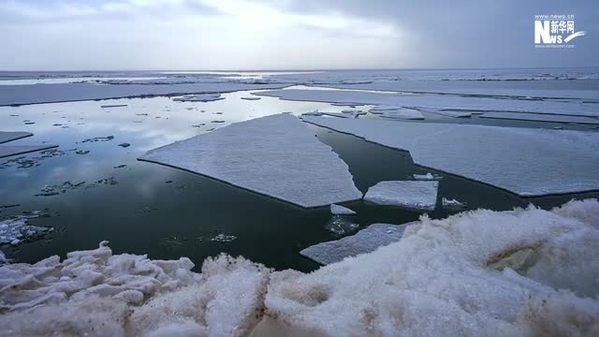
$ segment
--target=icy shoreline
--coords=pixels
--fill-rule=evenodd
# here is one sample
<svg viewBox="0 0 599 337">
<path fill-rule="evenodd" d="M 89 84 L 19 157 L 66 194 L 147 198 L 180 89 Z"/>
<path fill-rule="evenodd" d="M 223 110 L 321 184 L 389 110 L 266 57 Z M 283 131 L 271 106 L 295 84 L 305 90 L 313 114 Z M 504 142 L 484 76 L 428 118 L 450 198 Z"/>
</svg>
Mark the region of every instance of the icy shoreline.
<svg viewBox="0 0 599 337">
<path fill-rule="evenodd" d="M 62 263 L 57 255 L 33 264 L 10 264 L 0 268 L 1 336 L 248 336 L 365 336 L 528 336 L 551 335 L 592 336 L 599 332 L 598 278 L 599 272 L 599 203 L 595 198 L 582 201 L 573 201 L 548 211 L 531 207 L 501 212 L 482 210 L 461 213 L 442 220 L 433 220 L 423 217 L 418 223 L 408 226 L 399 241 L 372 252 L 331 264 L 309 274 L 291 270 L 277 272 L 243 258 L 234 258 L 223 255 L 204 261 L 201 274 L 192 272 L 193 263 L 187 258 L 171 261 L 150 260 L 146 257 L 126 254 L 115 255 L 103 242 L 96 250 L 71 252 Z"/>
</svg>

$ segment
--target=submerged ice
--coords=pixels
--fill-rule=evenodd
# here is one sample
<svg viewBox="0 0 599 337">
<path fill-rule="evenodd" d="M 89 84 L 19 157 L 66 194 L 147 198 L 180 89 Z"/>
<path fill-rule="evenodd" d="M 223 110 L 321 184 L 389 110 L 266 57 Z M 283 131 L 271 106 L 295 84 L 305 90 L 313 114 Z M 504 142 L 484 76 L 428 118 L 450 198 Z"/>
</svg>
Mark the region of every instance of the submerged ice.
<svg viewBox="0 0 599 337">
<path fill-rule="evenodd" d="M 142 156 L 140 160 L 159 163 L 180 168 L 208 176 L 259 193 L 304 207 L 310 207 L 328 205 L 333 203 L 360 199 L 363 195 L 354 185 L 347 166 L 330 147 L 320 142 L 310 130 L 297 118 L 289 114 L 280 114 L 238 123 L 201 135 L 152 150 Z"/>
<path fill-rule="evenodd" d="M 34 264 L 11 264 L 0 267 L 1 324 L 0 336 L 153 336 L 507 336 L 595 336 L 599 330 L 598 274 L 599 270 L 599 201 L 590 199 L 571 202 L 551 210 L 543 210 L 532 207 L 501 212 L 482 210 L 461 213 L 442 220 L 433 220 L 423 216 L 418 222 L 408 225 L 400 240 L 371 252 L 330 264 L 308 274 L 292 270 L 276 272 L 244 259 L 224 256 L 205 260 L 200 273 L 192 272 L 193 263 L 187 258 L 171 261 L 150 260 L 145 256 L 124 254 L 114 255 L 103 243 L 98 249 L 69 253 L 63 262 L 56 255 Z"/>
</svg>

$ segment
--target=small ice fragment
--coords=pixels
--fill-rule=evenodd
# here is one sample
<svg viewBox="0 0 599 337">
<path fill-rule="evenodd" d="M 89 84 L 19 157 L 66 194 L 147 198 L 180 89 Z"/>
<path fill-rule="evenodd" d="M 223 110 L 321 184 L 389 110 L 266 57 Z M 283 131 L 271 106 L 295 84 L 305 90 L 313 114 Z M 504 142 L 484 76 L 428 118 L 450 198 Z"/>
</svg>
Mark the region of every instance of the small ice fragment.
<svg viewBox="0 0 599 337">
<path fill-rule="evenodd" d="M 376 224 L 372 224 L 353 235 L 342 238 L 338 240 L 323 242 L 303 249 L 300 254 L 324 265 L 340 261 L 347 257 L 372 252 L 378 248 L 399 240 L 402 236 L 406 225 Z"/>
<path fill-rule="evenodd" d="M 429 172 L 423 175 L 419 174 L 413 174 L 413 178 L 417 180 L 434 180 L 434 176 Z"/>
<path fill-rule="evenodd" d="M 354 215 L 357 213 L 356 212 L 346 207 L 335 204 L 331 204 L 330 207 L 331 214 L 336 215 Z"/>
<path fill-rule="evenodd" d="M 363 200 L 382 205 L 400 206 L 420 210 L 434 210 L 436 205 L 438 184 L 438 181 L 383 181 L 369 188 Z"/>
<path fill-rule="evenodd" d="M 339 215 L 333 215 L 325 227 L 329 231 L 337 235 L 344 235 L 350 232 L 352 232 L 359 228 L 359 224 L 358 224 L 351 220 L 343 216 Z"/>
<path fill-rule="evenodd" d="M 467 207 L 466 203 L 461 202 L 455 199 L 450 199 L 443 197 L 442 200 L 442 206 L 445 208 L 457 210 L 461 210 L 466 208 Z"/>
<path fill-rule="evenodd" d="M 221 100 L 225 98 L 218 93 L 208 93 L 204 94 L 186 95 L 182 96 L 173 98 L 173 101 L 186 102 L 207 102 Z"/>
<path fill-rule="evenodd" d="M 238 238 L 237 237 L 233 235 L 223 234 L 225 233 L 221 233 L 211 238 L 210 241 L 219 242 L 229 242 L 233 241 Z"/>
</svg>

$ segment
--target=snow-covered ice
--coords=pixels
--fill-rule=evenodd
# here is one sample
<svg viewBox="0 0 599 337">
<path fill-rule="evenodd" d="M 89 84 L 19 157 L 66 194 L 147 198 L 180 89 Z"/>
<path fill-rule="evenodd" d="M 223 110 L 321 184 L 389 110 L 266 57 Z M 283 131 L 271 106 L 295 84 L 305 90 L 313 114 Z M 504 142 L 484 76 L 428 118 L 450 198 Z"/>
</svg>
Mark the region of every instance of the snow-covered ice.
<svg viewBox="0 0 599 337">
<path fill-rule="evenodd" d="M 376 204 L 383 205 L 398 206 L 420 210 L 434 210 L 436 205 L 437 199 L 438 181 L 382 181 L 369 188 L 363 199 Z"/>
<path fill-rule="evenodd" d="M 483 182 L 525 196 L 579 192 L 599 189 L 599 176 L 596 171 L 599 166 L 599 133 L 590 131 L 553 130 L 534 128 L 523 128 L 457 124 L 408 122 L 367 119 L 344 119 L 307 116 L 301 118 L 305 121 L 361 137 L 369 141 L 395 148 L 409 151 L 415 163 L 424 166 Z"/>
<path fill-rule="evenodd" d="M 187 258 L 171 261 L 150 260 L 145 256 L 123 254 L 115 256 L 105 244 L 94 250 L 69 253 L 63 262 L 54 256 L 33 264 L 17 263 L 0 267 L 0 293 L 3 311 L 0 315 L 0 336 L 141 336 L 353 336 L 595 336 L 599 328 L 599 279 L 599 227 L 599 201 L 591 199 L 582 201 L 572 201 L 551 211 L 531 207 L 501 212 L 482 210 L 461 213 L 442 220 L 432 220 L 424 216 L 416 223 L 407 226 L 400 240 L 371 252 L 330 264 L 308 274 L 292 270 L 276 272 L 242 258 L 222 256 L 204 261 L 201 274 L 192 272 L 193 263 Z"/>
<path fill-rule="evenodd" d="M 369 111 L 370 112 L 376 114 L 381 114 L 383 117 L 390 118 L 407 119 L 420 120 L 424 119 L 424 115 L 419 111 L 415 109 L 406 108 L 399 106 L 377 106 Z"/>
<path fill-rule="evenodd" d="M 338 240 L 319 243 L 301 250 L 300 254 L 324 265 L 338 262 L 348 257 L 371 252 L 378 248 L 397 241 L 401 238 L 406 225 L 378 224 L 372 224 L 353 235 L 344 237 Z"/>
<path fill-rule="evenodd" d="M 331 203 L 330 208 L 331 214 L 336 215 L 354 215 L 357 213 L 356 212 L 346 207 L 340 205 L 332 204 Z"/>
<path fill-rule="evenodd" d="M 320 142 L 312 131 L 297 118 L 289 114 L 280 114 L 238 123 L 201 135 L 152 150 L 139 159 L 180 168 L 208 176 L 259 193 L 292 203 L 304 207 L 311 207 L 327 205 L 334 203 L 360 199 L 363 195 L 355 186 L 347 166 L 330 147 Z"/>
</svg>

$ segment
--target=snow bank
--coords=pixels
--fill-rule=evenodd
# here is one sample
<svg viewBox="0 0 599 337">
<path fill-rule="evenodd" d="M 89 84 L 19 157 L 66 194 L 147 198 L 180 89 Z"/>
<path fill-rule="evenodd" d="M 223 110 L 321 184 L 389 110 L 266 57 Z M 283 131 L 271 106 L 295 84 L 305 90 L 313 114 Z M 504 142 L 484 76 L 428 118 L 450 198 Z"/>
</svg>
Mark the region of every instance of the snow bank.
<svg viewBox="0 0 599 337">
<path fill-rule="evenodd" d="M 126 254 L 113 255 L 109 248 L 102 243 L 98 249 L 68 253 L 66 260 L 60 262 L 57 255 L 33 264 L 13 264 L 0 267 L 0 287 L 1 311 L 9 314 L 0 315 L 0 323 L 3 327 L 0 336 L 161 336 L 244 336 L 255 325 L 261 314 L 268 273 L 266 268 L 243 259 L 223 256 L 205 261 L 200 274 L 189 271 L 194 265 L 187 257 L 172 261 L 150 260 L 146 257 Z"/>
<path fill-rule="evenodd" d="M 56 255 L 34 264 L 13 264 L 0 267 L 0 336 L 234 336 L 479 336 L 596 336 L 599 331 L 599 226 L 599 202 L 595 199 L 571 202 L 550 211 L 532 208 L 500 212 L 481 210 L 461 213 L 442 220 L 432 220 L 423 215 L 420 221 L 407 227 L 401 239 L 375 251 L 325 266 L 309 274 L 291 270 L 275 272 L 241 258 L 222 256 L 204 261 L 201 274 L 190 272 L 193 263 L 185 258 L 174 261 L 151 260 L 146 257 L 126 254 L 114 255 L 105 244 L 94 250 L 69 253 L 62 263 Z M 525 263 L 515 264 L 515 255 L 524 256 Z"/>
<path fill-rule="evenodd" d="M 338 262 L 348 257 L 371 252 L 378 248 L 399 240 L 404 232 L 405 225 L 380 224 L 373 224 L 353 235 L 337 240 L 320 243 L 303 249 L 300 254 L 309 258 L 321 264 L 325 265 Z"/>
<path fill-rule="evenodd" d="M 311 131 L 297 118 L 289 114 L 280 114 L 238 123 L 201 135 L 152 150 L 142 156 L 140 160 L 154 162 L 180 168 L 215 178 L 246 189 L 305 207 L 328 205 L 332 203 L 361 199 L 362 194 L 355 186 L 347 166 L 330 147 L 320 142 Z"/>
<path fill-rule="evenodd" d="M 599 221 L 599 203 L 595 200 L 572 202 L 552 211 L 530 208 L 504 212 L 482 210 L 459 214 L 443 220 L 432 220 L 422 216 L 420 223 L 407 227 L 400 241 L 366 254 L 326 266 L 310 274 L 288 271 L 272 274 L 266 298 L 267 315 L 279 331 L 279 336 L 511 336 L 594 336 L 599 332 L 599 302 L 596 298 L 599 290 Z M 523 248 L 533 248 L 537 255 L 536 264 L 518 273 L 509 268 L 499 271 L 487 265 L 508 254 Z"/>
<path fill-rule="evenodd" d="M 361 137 L 369 141 L 395 148 L 409 151 L 416 164 L 436 169 L 493 185 L 523 196 L 532 196 L 549 194 L 581 192 L 599 189 L 599 177 L 596 173 L 599 166 L 599 133 L 588 131 L 555 130 L 458 124 L 406 122 L 369 119 L 342 119 L 307 116 L 303 117 L 304 121 Z"/>
<path fill-rule="evenodd" d="M 383 181 L 369 188 L 364 197 L 364 200 L 381 205 L 385 205 L 398 206 L 420 210 L 434 210 L 436 205 L 438 185 L 438 181 Z"/>
</svg>

